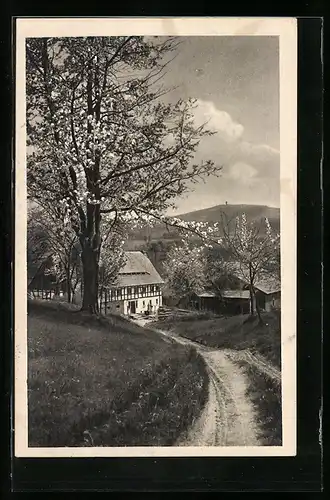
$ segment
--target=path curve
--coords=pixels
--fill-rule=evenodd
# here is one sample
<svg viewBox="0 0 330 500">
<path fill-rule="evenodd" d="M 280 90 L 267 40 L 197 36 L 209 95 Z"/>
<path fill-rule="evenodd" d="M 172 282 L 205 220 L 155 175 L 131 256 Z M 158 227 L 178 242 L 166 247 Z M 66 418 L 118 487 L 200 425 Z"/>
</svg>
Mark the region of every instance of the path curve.
<svg viewBox="0 0 330 500">
<path fill-rule="evenodd" d="M 173 332 L 163 331 L 148 325 L 148 319 L 138 318 L 132 321 L 138 324 L 163 335 L 170 341 L 192 346 L 202 355 L 206 363 L 210 379 L 208 399 L 206 404 L 200 415 L 193 424 L 187 434 L 177 442 L 177 446 L 257 446 L 261 444 L 258 439 L 258 431 L 256 414 L 251 402 L 247 397 L 247 382 L 245 374 L 233 360 L 234 351 L 208 348 L 190 340 L 179 336 Z"/>
</svg>

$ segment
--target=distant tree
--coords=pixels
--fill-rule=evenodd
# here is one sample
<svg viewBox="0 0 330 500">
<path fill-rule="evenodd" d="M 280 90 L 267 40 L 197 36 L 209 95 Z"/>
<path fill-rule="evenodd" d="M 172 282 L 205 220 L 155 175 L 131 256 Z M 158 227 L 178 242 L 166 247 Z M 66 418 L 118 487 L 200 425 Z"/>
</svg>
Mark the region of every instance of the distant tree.
<svg viewBox="0 0 330 500">
<path fill-rule="evenodd" d="M 206 286 L 216 293 L 221 298 L 223 291 L 227 289 L 238 289 L 240 285 L 240 281 L 238 279 L 233 273 L 232 265 L 228 257 L 226 252 L 223 252 L 221 247 L 206 248 L 205 263 L 205 274 Z"/>
<path fill-rule="evenodd" d="M 55 277 L 57 286 L 65 280 L 66 284 L 68 302 L 71 302 L 76 289 L 81 279 L 81 270 L 80 251 L 77 238 L 66 218 L 65 212 L 62 207 L 55 204 L 46 207 L 36 206 L 28 211 L 28 265 L 33 266 L 33 260 L 39 262 L 40 266 L 44 264 L 44 274 L 51 274 Z"/>
<path fill-rule="evenodd" d="M 186 242 L 181 246 L 175 246 L 171 248 L 164 263 L 164 269 L 168 288 L 172 295 L 176 299 L 178 303 L 184 299 L 187 299 L 193 292 L 197 293 L 201 291 L 205 284 L 205 262 L 202 250 L 200 247 L 195 247 L 191 248 Z"/>
<path fill-rule="evenodd" d="M 194 164 L 193 157 L 201 139 L 212 134 L 203 126 L 196 126 L 194 122 L 194 100 L 180 101 L 172 105 L 163 103 L 161 98 L 165 91 L 160 84 L 162 76 L 177 42 L 172 38 L 150 38 L 140 36 L 92 37 L 29 38 L 26 45 L 27 63 L 26 79 L 28 154 L 27 165 L 27 179 L 29 195 L 33 200 L 63 205 L 73 230 L 80 244 L 83 273 L 83 294 L 82 309 L 95 314 L 98 310 L 98 289 L 100 256 L 105 243 L 102 239 L 101 225 L 130 212 L 160 213 L 173 206 L 175 198 L 187 191 L 189 183 L 219 172 L 220 168 L 209 161 Z"/>
<path fill-rule="evenodd" d="M 165 261 L 170 250 L 175 244 L 173 241 L 163 240 L 159 240 L 155 241 L 152 241 L 148 244 L 141 245 L 141 250 L 145 252 L 148 256 L 152 263 L 158 271 L 162 274 L 164 261 Z"/>
<path fill-rule="evenodd" d="M 31 280 L 33 279 L 40 269 L 51 266 L 51 258 L 53 251 L 45 229 L 34 221 L 33 217 L 29 213 L 27 224 L 27 266 Z"/>
</svg>

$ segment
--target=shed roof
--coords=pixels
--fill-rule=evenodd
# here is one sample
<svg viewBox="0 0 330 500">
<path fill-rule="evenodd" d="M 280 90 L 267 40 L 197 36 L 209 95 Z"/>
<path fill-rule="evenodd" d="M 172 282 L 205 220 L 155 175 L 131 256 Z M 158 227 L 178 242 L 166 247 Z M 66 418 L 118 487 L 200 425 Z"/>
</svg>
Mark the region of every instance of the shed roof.
<svg viewBox="0 0 330 500">
<path fill-rule="evenodd" d="M 250 295 L 249 291 L 245 290 L 225 290 L 221 293 L 224 298 L 233 299 L 250 299 Z"/>
<path fill-rule="evenodd" d="M 265 294 L 269 294 L 276 293 L 281 291 L 281 287 L 280 280 L 273 276 L 269 275 L 263 274 L 263 276 L 255 282 L 254 287 Z M 229 266 L 231 270 L 231 273 L 235 276 L 243 283 L 244 283 L 247 287 L 248 283 L 247 279 L 244 279 L 243 276 L 248 276 L 248 269 L 238 262 L 230 262 Z"/>
<path fill-rule="evenodd" d="M 201 293 L 196 293 L 197 296 L 201 298 L 213 298 L 217 296 L 214 292 L 199 292 Z"/>
<path fill-rule="evenodd" d="M 257 281 L 254 286 L 263 293 L 268 294 L 276 293 L 281 291 L 281 286 L 279 281 L 275 279 L 270 278 L 268 279 L 262 279 Z"/>
<path fill-rule="evenodd" d="M 232 299 L 249 299 L 249 291 L 243 290 L 224 290 L 220 293 L 223 298 Z M 206 292 L 197 293 L 196 295 L 201 298 L 214 298 L 219 297 L 220 299 L 220 294 L 217 294 L 213 292 L 208 292 L 204 291 Z"/>
</svg>

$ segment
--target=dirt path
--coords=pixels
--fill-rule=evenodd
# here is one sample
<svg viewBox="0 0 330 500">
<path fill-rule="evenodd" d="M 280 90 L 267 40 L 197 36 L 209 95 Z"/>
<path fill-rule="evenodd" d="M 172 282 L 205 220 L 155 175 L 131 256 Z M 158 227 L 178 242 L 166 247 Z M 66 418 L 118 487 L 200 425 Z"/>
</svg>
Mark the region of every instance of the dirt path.
<svg viewBox="0 0 330 500">
<path fill-rule="evenodd" d="M 167 332 L 152 328 L 165 336 L 168 340 L 195 347 L 205 360 L 208 368 L 210 381 L 208 400 L 200 416 L 194 423 L 187 435 L 176 444 L 180 446 L 259 446 L 255 410 L 246 395 L 247 383 L 244 373 L 234 361 L 236 351 L 223 350 L 207 348 L 189 340 L 178 336 L 171 332 Z M 148 320 L 144 319 L 133 320 L 142 326 L 148 326 Z"/>
</svg>

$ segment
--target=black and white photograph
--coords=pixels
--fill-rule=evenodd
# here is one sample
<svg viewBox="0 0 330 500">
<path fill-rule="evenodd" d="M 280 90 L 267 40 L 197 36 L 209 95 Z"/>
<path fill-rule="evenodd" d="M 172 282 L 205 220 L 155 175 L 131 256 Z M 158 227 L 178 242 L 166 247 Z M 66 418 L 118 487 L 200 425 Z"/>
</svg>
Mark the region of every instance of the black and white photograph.
<svg viewBox="0 0 330 500">
<path fill-rule="evenodd" d="M 17 456 L 259 456 L 295 454 L 296 272 L 296 21 L 290 18 L 82 19 L 25 19 L 17 22 L 16 75 L 16 161 L 15 354 L 15 452 Z"/>
</svg>

